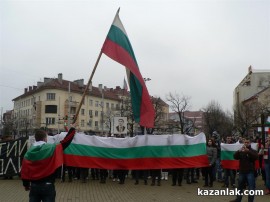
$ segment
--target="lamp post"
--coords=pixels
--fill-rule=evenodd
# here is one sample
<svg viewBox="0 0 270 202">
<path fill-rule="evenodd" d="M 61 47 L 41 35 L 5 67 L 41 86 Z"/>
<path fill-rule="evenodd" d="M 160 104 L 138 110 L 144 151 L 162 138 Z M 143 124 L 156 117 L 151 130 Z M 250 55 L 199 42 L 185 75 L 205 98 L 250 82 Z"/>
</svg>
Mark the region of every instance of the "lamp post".
<svg viewBox="0 0 270 202">
<path fill-rule="evenodd" d="M 102 100 L 101 104 L 98 105 L 100 105 L 102 109 L 101 120 L 102 134 L 103 137 L 104 133 L 104 90 L 102 84 L 99 84 L 99 90 L 101 94 L 102 98 Z"/>
<path fill-rule="evenodd" d="M 150 78 L 144 78 L 145 83 L 146 81 L 150 81 L 152 79 Z"/>
</svg>

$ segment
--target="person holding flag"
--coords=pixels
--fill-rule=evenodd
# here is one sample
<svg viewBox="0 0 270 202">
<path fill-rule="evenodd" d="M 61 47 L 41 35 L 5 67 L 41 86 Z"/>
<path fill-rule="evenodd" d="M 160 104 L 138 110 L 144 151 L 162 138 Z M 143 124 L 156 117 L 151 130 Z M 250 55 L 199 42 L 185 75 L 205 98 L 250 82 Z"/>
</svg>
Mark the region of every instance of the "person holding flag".
<svg viewBox="0 0 270 202">
<path fill-rule="evenodd" d="M 65 138 L 58 144 L 47 144 L 47 133 L 43 130 L 37 130 L 35 134 L 35 139 L 36 141 L 30 149 L 26 153 L 22 161 L 21 176 L 25 190 L 28 191 L 30 190 L 29 197 L 29 202 L 55 202 L 56 193 L 54 184 L 56 176 L 56 169 L 60 167 L 63 163 L 63 151 L 69 146 L 72 141 L 75 134 L 75 128 L 72 126 L 69 130 Z"/>
<path fill-rule="evenodd" d="M 232 202 L 241 202 L 243 194 L 243 190 L 247 182 L 249 190 L 251 190 L 255 191 L 256 187 L 255 180 L 254 171 L 255 173 L 255 162 L 258 158 L 258 152 L 251 148 L 251 144 L 249 139 L 245 139 L 243 147 L 240 150 L 236 151 L 234 155 L 234 159 L 239 160 L 239 173 L 238 188 L 236 189 L 240 190 L 241 195 L 237 195 L 236 199 L 229 201 Z M 248 195 L 248 200 L 249 202 L 253 202 L 254 200 L 254 191 L 252 196 L 252 194 Z"/>
</svg>

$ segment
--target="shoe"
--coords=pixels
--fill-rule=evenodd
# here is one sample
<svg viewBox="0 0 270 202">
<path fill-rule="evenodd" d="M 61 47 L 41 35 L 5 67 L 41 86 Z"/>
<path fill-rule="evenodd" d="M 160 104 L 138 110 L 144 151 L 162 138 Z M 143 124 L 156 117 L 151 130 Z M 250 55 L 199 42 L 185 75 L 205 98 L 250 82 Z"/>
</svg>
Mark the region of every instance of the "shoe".
<svg viewBox="0 0 270 202">
<path fill-rule="evenodd" d="M 165 177 L 165 181 L 169 180 L 168 179 L 168 177 Z"/>
<path fill-rule="evenodd" d="M 170 186 L 176 186 L 176 184 L 174 183 Z"/>
<path fill-rule="evenodd" d="M 161 186 L 161 183 L 159 182 L 158 181 L 157 186 Z"/>
<path fill-rule="evenodd" d="M 151 183 L 151 186 L 155 186 L 155 183 Z"/>
<path fill-rule="evenodd" d="M 147 181 L 144 181 L 144 185 L 147 185 L 148 184 Z"/>
<path fill-rule="evenodd" d="M 116 180 L 114 177 L 112 181 L 115 182 Z"/>
<path fill-rule="evenodd" d="M 138 185 L 140 183 L 137 181 L 133 184 Z"/>
<path fill-rule="evenodd" d="M 179 182 L 178 186 L 182 186 L 181 182 L 180 184 Z"/>
</svg>

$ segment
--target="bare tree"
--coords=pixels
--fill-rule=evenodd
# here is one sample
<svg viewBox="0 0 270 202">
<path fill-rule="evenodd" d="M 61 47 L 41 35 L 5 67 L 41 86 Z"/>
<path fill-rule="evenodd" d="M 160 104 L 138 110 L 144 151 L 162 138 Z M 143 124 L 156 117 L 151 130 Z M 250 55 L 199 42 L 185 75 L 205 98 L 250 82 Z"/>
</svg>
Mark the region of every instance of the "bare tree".
<svg viewBox="0 0 270 202">
<path fill-rule="evenodd" d="M 177 126 L 176 126 L 181 132 L 181 134 L 184 134 L 188 132 L 192 126 L 195 126 L 192 124 L 190 124 L 190 120 L 187 120 L 185 117 L 185 111 L 188 111 L 191 106 L 190 99 L 192 99 L 188 96 L 184 95 L 180 95 L 176 93 L 175 94 L 169 93 L 169 94 L 166 99 L 171 104 L 169 104 L 172 111 L 177 114 L 177 118 L 179 118 L 179 121 Z"/>
<path fill-rule="evenodd" d="M 213 100 L 203 109 L 204 111 L 204 130 L 207 134 L 212 135 L 214 131 L 217 131 L 219 134 L 224 135 L 231 135 L 233 128 L 233 121 L 232 116 L 229 112 L 225 113 L 218 102 L 217 102 Z"/>
<path fill-rule="evenodd" d="M 155 130 L 161 130 L 161 128 L 164 128 L 164 108 L 166 104 L 160 97 L 152 97 L 151 99 L 154 107 L 155 113 L 154 123 L 154 127 L 152 128 L 147 128 L 147 132 L 148 134 L 152 134 Z"/>
<path fill-rule="evenodd" d="M 121 108 L 121 113 L 122 115 L 127 117 L 128 127 L 127 126 L 128 132 L 132 138 L 133 135 L 134 137 L 134 128 L 135 122 L 132 108 L 131 97 L 123 97 Z"/>
<path fill-rule="evenodd" d="M 264 114 L 269 114 L 269 104 L 270 106 L 269 97 L 269 93 L 264 93 L 259 99 L 259 96 L 255 96 L 237 105 L 234 110 L 234 115 L 235 125 L 237 130 L 241 135 L 248 136 L 253 127 L 253 124 L 259 124 L 261 120 L 260 119 L 261 115 Z"/>
</svg>

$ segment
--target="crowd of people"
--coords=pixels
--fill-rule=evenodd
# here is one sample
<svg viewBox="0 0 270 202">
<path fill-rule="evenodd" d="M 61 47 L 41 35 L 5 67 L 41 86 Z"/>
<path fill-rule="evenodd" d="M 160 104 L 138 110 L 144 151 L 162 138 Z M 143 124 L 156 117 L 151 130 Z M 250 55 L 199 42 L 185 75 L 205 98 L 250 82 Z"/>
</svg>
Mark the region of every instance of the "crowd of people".
<svg viewBox="0 0 270 202">
<path fill-rule="evenodd" d="M 220 155 L 221 151 L 220 146 L 221 143 L 232 144 L 236 142 L 231 136 L 228 136 L 220 141 L 215 138 L 209 138 L 206 144 L 207 154 L 209 162 L 209 166 L 202 168 L 188 168 L 166 169 L 132 170 L 132 171 L 117 169 L 119 170 L 110 170 L 94 168 L 80 168 L 68 167 L 63 165 L 52 173 L 39 179 L 26 175 L 22 175 L 23 183 L 26 191 L 30 190 L 30 201 L 40 201 L 49 197 L 50 201 L 54 201 L 56 196 L 54 185 L 55 178 L 60 178 L 61 182 L 65 182 L 67 176 L 70 183 L 74 180 L 81 180 L 82 183 L 86 183 L 89 180 L 98 180 L 102 183 L 105 184 L 107 180 L 111 180 L 122 185 L 125 184 L 125 180 L 130 174 L 134 180 L 134 185 L 140 184 L 140 180 L 142 180 L 144 185 L 161 186 L 161 180 L 169 180 L 169 176 L 171 176 L 172 186 L 182 186 L 185 179 L 186 184 L 197 183 L 199 178 L 203 178 L 204 184 L 202 187 L 213 187 L 214 182 L 220 182 L 224 188 L 238 188 L 242 193 L 245 188 L 252 190 L 256 189 L 255 178 L 261 175 L 265 183 L 266 189 L 265 194 L 270 194 L 270 182 L 269 178 L 270 174 L 269 167 L 270 147 L 270 135 L 266 140 L 265 148 L 261 143 L 259 139 L 255 140 L 251 140 L 243 138 L 238 138 L 239 143 L 243 143 L 243 147 L 234 154 L 234 158 L 240 162 L 239 170 L 227 169 L 223 169 L 221 164 Z M 64 140 L 60 143 L 62 150 L 68 147 L 74 136 L 74 128 L 71 128 Z M 46 143 L 46 135 L 42 132 L 39 131 L 40 134 L 36 134 L 36 146 L 39 145 L 41 149 Z M 32 169 L 24 162 L 22 166 L 22 172 L 28 173 Z M 250 145 L 252 141 L 259 143 L 258 151 L 253 150 Z M 259 158 L 260 167 L 255 169 L 255 161 Z M 237 202 L 241 202 L 241 196 L 238 196 L 232 201 Z M 40 191 L 45 189 L 47 188 L 46 196 L 42 195 Z M 248 201 L 254 201 L 254 195 L 250 195 Z M 239 175 L 237 182 L 236 178 L 237 174 Z M 24 159 L 24 161 L 28 161 L 30 159 Z M 201 185 L 197 184 L 199 188 Z M 57 153 L 53 154 L 57 156 Z"/>
</svg>

